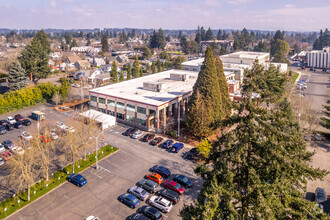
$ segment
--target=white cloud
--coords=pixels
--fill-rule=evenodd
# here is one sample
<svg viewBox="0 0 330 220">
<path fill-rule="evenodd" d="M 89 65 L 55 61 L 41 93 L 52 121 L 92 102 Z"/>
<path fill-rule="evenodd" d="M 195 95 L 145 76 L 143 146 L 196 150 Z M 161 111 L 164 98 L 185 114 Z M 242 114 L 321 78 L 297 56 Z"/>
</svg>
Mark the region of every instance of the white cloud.
<svg viewBox="0 0 330 220">
<path fill-rule="evenodd" d="M 297 6 L 293 4 L 287 4 L 286 3 L 285 8 L 295 8 Z"/>
<path fill-rule="evenodd" d="M 246 3 L 252 1 L 250 0 L 231 0 L 227 2 L 228 4 L 233 5 L 237 5 Z"/>
<path fill-rule="evenodd" d="M 53 0 L 51 1 L 50 2 L 50 6 L 54 8 L 56 7 L 56 2 Z"/>
</svg>

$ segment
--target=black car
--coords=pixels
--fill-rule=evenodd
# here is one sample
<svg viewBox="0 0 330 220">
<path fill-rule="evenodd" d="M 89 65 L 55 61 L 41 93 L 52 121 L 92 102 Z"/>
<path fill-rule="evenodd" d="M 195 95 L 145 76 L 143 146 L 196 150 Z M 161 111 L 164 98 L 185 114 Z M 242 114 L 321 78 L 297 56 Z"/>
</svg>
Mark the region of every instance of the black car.
<svg viewBox="0 0 330 220">
<path fill-rule="evenodd" d="M 193 187 L 192 186 L 192 181 L 187 178 L 186 176 L 177 174 L 177 175 L 174 176 L 173 180 L 179 183 L 183 186 L 187 188 Z"/>
<path fill-rule="evenodd" d="M 130 128 L 126 130 L 123 134 L 125 136 L 130 136 L 138 130 L 139 129 L 132 128 Z"/>
<path fill-rule="evenodd" d="M 5 120 L 0 120 L 0 125 L 2 126 L 6 126 L 7 125 L 7 121 Z"/>
<path fill-rule="evenodd" d="M 199 154 L 198 148 L 192 148 L 187 154 L 187 159 L 192 160 L 194 160 Z"/>
<path fill-rule="evenodd" d="M 152 172 L 156 172 L 162 176 L 162 177 L 166 178 L 170 176 L 171 174 L 170 170 L 165 167 L 156 165 L 154 166 L 149 170 Z"/>
<path fill-rule="evenodd" d="M 17 121 L 14 126 L 14 127 L 18 129 L 22 127 L 23 127 L 23 123 L 21 121 Z"/>
<path fill-rule="evenodd" d="M 2 142 L 2 144 L 5 148 L 9 149 L 14 146 L 13 145 L 13 144 L 11 140 L 6 140 Z"/>
<path fill-rule="evenodd" d="M 163 189 L 157 192 L 157 193 L 161 196 L 172 202 L 173 204 L 174 205 L 180 201 L 180 195 L 176 192 L 172 190 L 168 189 Z"/>
<path fill-rule="evenodd" d="M 163 218 L 163 216 L 156 208 L 148 206 L 144 206 L 140 208 L 136 211 L 139 213 L 142 213 L 149 218 L 154 220 L 158 220 Z"/>
<path fill-rule="evenodd" d="M 0 126 L 0 134 L 5 134 L 7 132 L 5 127 L 1 125 Z"/>
<path fill-rule="evenodd" d="M 22 116 L 19 114 L 18 114 L 14 116 L 14 119 L 17 121 L 23 121 L 24 120 L 23 116 Z"/>
<path fill-rule="evenodd" d="M 31 121 L 29 119 L 25 119 L 22 121 L 23 125 L 27 126 L 31 125 Z"/>
<path fill-rule="evenodd" d="M 5 126 L 8 131 L 13 130 L 14 129 L 14 125 L 12 124 L 8 124 Z"/>
<path fill-rule="evenodd" d="M 136 213 L 132 214 L 129 218 L 131 220 L 147 220 L 151 219 L 147 217 L 141 213 Z"/>
</svg>

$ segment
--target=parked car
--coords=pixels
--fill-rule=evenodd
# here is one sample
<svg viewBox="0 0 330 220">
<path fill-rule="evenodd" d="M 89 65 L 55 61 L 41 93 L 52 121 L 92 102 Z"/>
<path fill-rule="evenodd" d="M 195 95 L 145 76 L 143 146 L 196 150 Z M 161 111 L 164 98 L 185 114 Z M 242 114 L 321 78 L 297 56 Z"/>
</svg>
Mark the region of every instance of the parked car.
<svg viewBox="0 0 330 220">
<path fill-rule="evenodd" d="M 6 117 L 8 118 L 6 119 L 8 124 L 15 124 L 16 122 L 16 121 L 13 117 L 9 116 L 10 117 Z"/>
<path fill-rule="evenodd" d="M 25 119 L 19 114 L 18 114 L 14 116 L 14 119 L 17 121 L 21 121 L 21 122 Z"/>
<path fill-rule="evenodd" d="M 14 125 L 14 127 L 18 129 L 23 127 L 23 123 L 21 121 L 17 121 Z"/>
<path fill-rule="evenodd" d="M 6 140 L 2 142 L 2 144 L 5 148 L 9 149 L 14 146 L 11 140 Z"/>
<path fill-rule="evenodd" d="M 163 189 L 159 191 L 158 190 L 157 194 L 165 198 L 173 203 L 173 205 L 174 205 L 180 201 L 180 195 L 176 192 L 170 189 Z"/>
<path fill-rule="evenodd" d="M 148 141 L 153 139 L 155 136 L 155 134 L 147 134 L 143 137 L 142 141 L 144 142 L 148 142 Z"/>
<path fill-rule="evenodd" d="M 20 136 L 21 139 L 27 140 L 31 140 L 33 138 L 32 135 L 28 132 L 27 131 L 23 131 Z"/>
<path fill-rule="evenodd" d="M 142 188 L 137 186 L 135 186 L 131 187 L 128 191 L 128 193 L 130 193 L 137 197 L 138 198 L 143 201 L 147 199 L 149 195 L 149 193 L 147 191 Z"/>
<path fill-rule="evenodd" d="M 134 132 L 131 137 L 134 139 L 137 139 L 143 136 L 143 132 L 138 130 L 139 131 Z"/>
<path fill-rule="evenodd" d="M 75 173 L 71 174 L 68 178 L 68 181 L 80 187 L 86 184 L 87 183 L 87 179 L 80 174 Z"/>
<path fill-rule="evenodd" d="M 149 199 L 149 203 L 150 205 L 155 207 L 162 211 L 162 212 L 167 213 L 172 209 L 172 203 L 168 200 L 159 196 L 153 196 Z"/>
<path fill-rule="evenodd" d="M 0 166 L 4 165 L 5 162 L 4 161 L 0 156 Z"/>
<path fill-rule="evenodd" d="M 123 134 L 125 136 L 130 136 L 138 130 L 134 128 L 130 128 L 126 130 Z"/>
<path fill-rule="evenodd" d="M 163 140 L 163 138 L 159 137 L 157 137 L 153 139 L 150 143 L 151 145 L 155 146 L 162 142 Z"/>
<path fill-rule="evenodd" d="M 186 176 L 182 175 L 176 174 L 173 179 L 175 181 L 179 183 L 183 186 L 187 188 L 193 187 L 192 186 L 192 181 L 187 178 Z"/>
<path fill-rule="evenodd" d="M 5 147 L 1 144 L 0 145 L 0 153 L 2 153 L 6 151 Z"/>
<path fill-rule="evenodd" d="M 24 153 L 24 149 L 22 147 L 18 146 L 12 146 L 14 147 L 10 148 L 10 151 L 15 154 L 18 155 L 23 155 Z"/>
<path fill-rule="evenodd" d="M 156 165 L 154 166 L 149 170 L 152 172 L 156 172 L 165 178 L 169 177 L 171 174 L 170 170 L 165 167 Z"/>
<path fill-rule="evenodd" d="M 326 193 L 324 189 L 323 188 L 317 187 L 315 191 L 315 200 L 317 203 L 321 203 L 327 200 L 326 197 Z"/>
<path fill-rule="evenodd" d="M 7 121 L 5 120 L 0 120 L 0 125 L 2 126 L 6 126 L 7 125 Z"/>
<path fill-rule="evenodd" d="M 90 216 L 85 219 L 86 220 L 100 220 L 100 218 L 94 216 Z"/>
<path fill-rule="evenodd" d="M 163 177 L 159 174 L 155 172 L 151 172 L 146 175 L 146 179 L 152 180 L 153 181 L 160 185 L 161 185 L 163 181 Z"/>
<path fill-rule="evenodd" d="M 6 127 L 7 130 L 9 131 L 14 129 L 14 124 L 7 124 Z"/>
<path fill-rule="evenodd" d="M 25 119 L 22 121 L 23 125 L 27 126 L 31 125 L 31 121 L 29 119 Z"/>
<path fill-rule="evenodd" d="M 58 139 L 59 136 L 58 135 L 55 131 L 51 131 L 50 136 L 51 139 L 53 140 Z"/>
<path fill-rule="evenodd" d="M 64 129 L 65 132 L 68 133 L 74 133 L 75 131 L 76 130 L 72 127 L 68 126 L 67 125 Z"/>
<path fill-rule="evenodd" d="M 5 161 L 9 160 L 10 158 L 11 160 L 12 154 L 11 156 L 10 152 L 6 151 L 1 153 L 0 152 L 0 157 Z"/>
<path fill-rule="evenodd" d="M 129 220 L 150 220 L 150 218 L 146 217 L 144 214 L 140 213 L 133 213 L 129 218 Z"/>
<path fill-rule="evenodd" d="M 170 140 L 165 140 L 167 141 L 163 142 L 162 147 L 168 149 L 173 145 L 174 141 L 169 139 Z"/>
<path fill-rule="evenodd" d="M 154 193 L 158 191 L 160 187 L 157 183 L 151 180 L 145 179 L 145 178 L 140 181 L 139 180 L 138 186 L 139 186 L 146 190 L 150 193 Z"/>
<path fill-rule="evenodd" d="M 184 188 L 178 183 L 172 180 L 167 180 L 164 185 L 166 189 L 167 188 L 173 190 L 177 192 L 181 195 L 184 193 Z"/>
<path fill-rule="evenodd" d="M 47 143 L 51 141 L 51 138 L 49 136 L 43 135 L 44 136 L 40 136 L 41 141 Z"/>
<path fill-rule="evenodd" d="M 119 198 L 119 201 L 125 204 L 133 209 L 139 206 L 140 202 L 140 201 L 137 197 L 133 195 L 128 193 L 126 193 L 122 194 Z"/>
<path fill-rule="evenodd" d="M 156 220 L 163 219 L 163 216 L 156 208 L 148 206 L 144 206 L 137 210 L 138 213 L 142 213 L 143 214 L 149 218 L 153 220 Z"/>
<path fill-rule="evenodd" d="M 0 126 L 0 133 L 1 135 L 6 133 L 7 131 L 5 127 L 1 125 Z"/>
<path fill-rule="evenodd" d="M 65 129 L 66 127 L 66 126 L 63 122 L 57 121 L 55 124 L 56 127 L 61 129 Z"/>
<path fill-rule="evenodd" d="M 178 153 L 182 148 L 183 150 L 184 144 L 182 143 L 175 143 L 172 147 L 171 152 Z"/>
</svg>

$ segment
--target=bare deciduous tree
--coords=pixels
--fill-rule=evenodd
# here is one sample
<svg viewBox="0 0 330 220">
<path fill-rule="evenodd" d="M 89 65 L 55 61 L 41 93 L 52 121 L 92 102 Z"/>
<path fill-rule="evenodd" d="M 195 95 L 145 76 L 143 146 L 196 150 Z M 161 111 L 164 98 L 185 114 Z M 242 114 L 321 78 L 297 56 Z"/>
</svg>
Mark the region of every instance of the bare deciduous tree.
<svg viewBox="0 0 330 220">
<path fill-rule="evenodd" d="M 52 100 L 56 105 L 56 109 L 61 100 L 62 99 L 59 93 L 60 92 L 56 92 L 53 97 Z"/>
</svg>

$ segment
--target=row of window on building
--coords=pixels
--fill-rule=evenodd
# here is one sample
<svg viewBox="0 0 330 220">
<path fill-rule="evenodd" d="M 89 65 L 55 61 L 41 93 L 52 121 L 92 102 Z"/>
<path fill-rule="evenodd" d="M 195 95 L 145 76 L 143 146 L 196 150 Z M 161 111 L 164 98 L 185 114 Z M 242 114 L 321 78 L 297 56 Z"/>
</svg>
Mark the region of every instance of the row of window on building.
<svg viewBox="0 0 330 220">
<path fill-rule="evenodd" d="M 108 104 L 107 105 L 111 106 L 116 107 L 116 105 L 115 101 L 108 99 L 106 103 L 106 99 L 104 98 L 99 97 L 99 98 L 95 96 L 91 96 L 90 99 L 90 100 L 94 102 L 98 102 L 102 104 Z M 137 106 L 137 110 L 136 110 L 135 106 L 130 104 L 126 104 L 126 110 L 129 111 L 135 112 L 136 111 L 141 114 L 145 114 L 145 116 L 147 112 L 146 108 Z M 120 109 L 125 109 L 125 103 L 124 103 L 117 101 L 117 108 Z"/>
<path fill-rule="evenodd" d="M 119 119 L 128 121 L 129 122 L 133 124 L 135 124 L 135 116 L 132 116 L 128 114 L 126 114 L 126 119 L 124 114 L 117 112 L 115 113 L 114 111 L 103 109 L 105 108 L 98 108 L 95 106 L 91 106 L 91 109 L 97 110 L 103 113 L 105 113 L 114 116 Z M 95 102 L 99 101 L 99 103 L 106 104 L 106 99 L 99 97 L 99 98 L 95 96 L 91 96 L 90 99 L 90 100 Z M 146 119 L 136 118 L 136 123 L 137 125 L 146 126 Z M 126 110 L 130 111 L 135 112 L 135 107 L 134 105 L 126 104 Z M 138 105 L 137 110 L 137 112 L 142 114 L 146 114 L 146 108 L 140 107 Z M 117 102 L 117 108 L 125 109 L 125 103 L 119 102 Z M 111 106 L 115 107 L 115 101 L 111 100 L 108 99 L 107 104 Z M 153 112 L 155 111 L 151 110 L 149 110 Z"/>
</svg>

